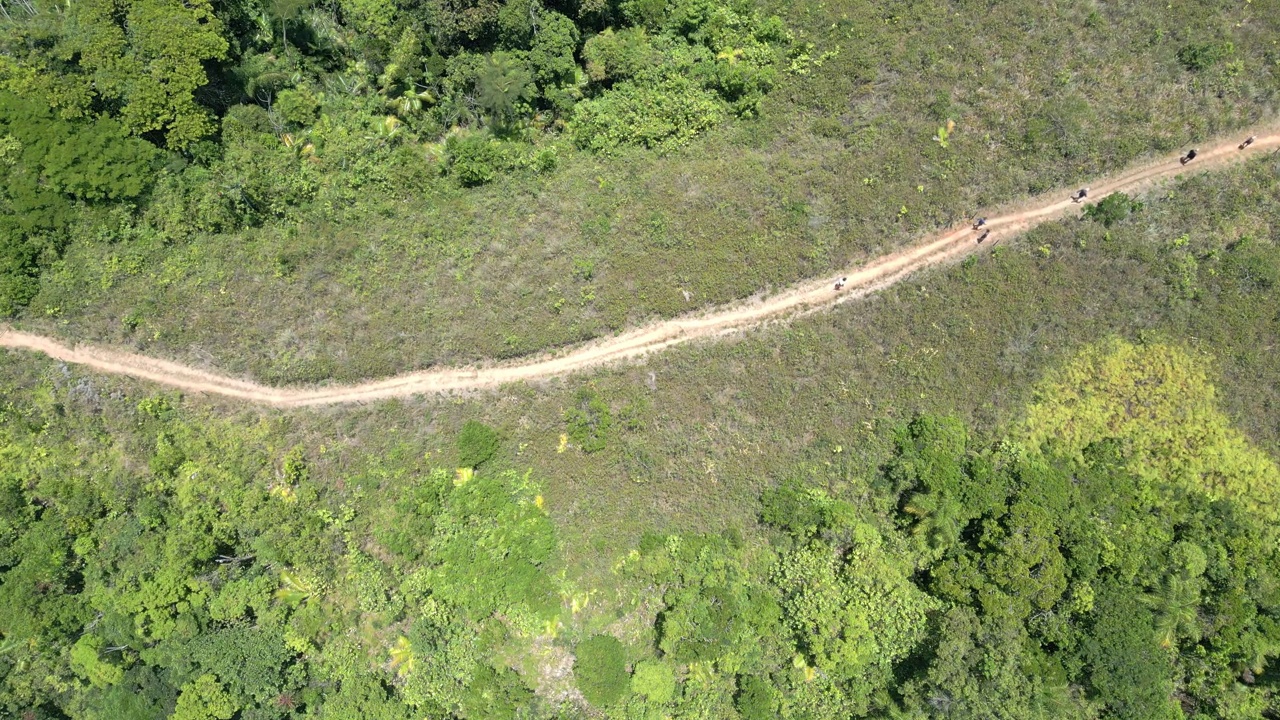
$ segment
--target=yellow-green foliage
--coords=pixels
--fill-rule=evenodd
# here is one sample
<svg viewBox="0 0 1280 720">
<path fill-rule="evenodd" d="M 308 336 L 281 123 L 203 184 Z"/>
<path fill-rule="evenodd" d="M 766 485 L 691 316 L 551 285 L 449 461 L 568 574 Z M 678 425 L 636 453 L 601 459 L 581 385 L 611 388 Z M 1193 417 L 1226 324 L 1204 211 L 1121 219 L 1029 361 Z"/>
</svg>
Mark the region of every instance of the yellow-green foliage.
<svg viewBox="0 0 1280 720">
<path fill-rule="evenodd" d="M 1148 481 L 1168 480 L 1201 489 L 1215 497 L 1232 497 L 1272 518 L 1277 517 L 1280 468 L 1233 427 L 1217 405 L 1215 389 L 1208 378 L 1204 364 L 1180 348 L 1160 344 L 1134 345 L 1119 339 L 1087 347 L 1068 365 L 1048 375 L 1040 384 L 1025 419 L 1024 434 L 1033 448 L 1051 442 L 1068 453 L 1079 454 L 1092 443 L 1109 437 L 1123 441 L 1131 470 Z"/>
</svg>

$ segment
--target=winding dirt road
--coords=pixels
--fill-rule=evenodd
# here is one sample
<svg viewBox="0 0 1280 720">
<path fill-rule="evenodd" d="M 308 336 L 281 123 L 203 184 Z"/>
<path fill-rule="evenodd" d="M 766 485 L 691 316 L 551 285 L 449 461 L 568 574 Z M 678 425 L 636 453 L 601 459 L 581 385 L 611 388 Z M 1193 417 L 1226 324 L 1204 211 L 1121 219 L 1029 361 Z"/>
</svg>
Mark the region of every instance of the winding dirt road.
<svg viewBox="0 0 1280 720">
<path fill-rule="evenodd" d="M 298 388 L 274 388 L 154 358 L 92 346 L 68 347 L 51 339 L 0 326 L 0 347 L 29 350 L 103 373 L 124 375 L 193 393 L 206 393 L 281 407 L 297 407 L 362 402 L 420 394 L 492 388 L 513 382 L 545 379 L 640 356 L 692 340 L 709 338 L 804 315 L 867 295 L 894 284 L 921 269 L 953 261 L 1025 229 L 1082 208 L 1067 198 L 1074 188 L 1030 200 L 1003 215 L 988 217 L 989 236 L 981 246 L 974 241 L 979 234 L 967 228 L 942 232 L 917 245 L 845 271 L 849 281 L 843 290 L 834 290 L 834 277 L 802 283 L 775 295 L 750 299 L 698 314 L 662 321 L 573 348 L 519 363 L 427 370 L 359 384 Z M 1136 191 L 1156 181 L 1231 163 L 1280 145 L 1280 133 L 1273 127 L 1257 133 L 1256 141 L 1242 152 L 1237 146 L 1241 140 L 1225 141 L 1200 151 L 1196 159 L 1184 168 L 1177 157 L 1165 158 L 1090 184 L 1089 200 L 1095 202 L 1116 191 Z"/>
</svg>

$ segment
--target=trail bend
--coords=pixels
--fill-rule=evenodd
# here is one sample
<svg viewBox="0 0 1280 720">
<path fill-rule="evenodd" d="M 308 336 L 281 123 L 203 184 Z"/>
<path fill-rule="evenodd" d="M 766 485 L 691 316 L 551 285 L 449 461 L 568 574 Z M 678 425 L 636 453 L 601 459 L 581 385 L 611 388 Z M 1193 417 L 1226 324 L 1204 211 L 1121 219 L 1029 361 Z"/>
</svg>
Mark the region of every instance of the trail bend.
<svg viewBox="0 0 1280 720">
<path fill-rule="evenodd" d="M 912 246 L 822 279 L 806 281 L 769 297 L 757 297 L 691 315 L 660 321 L 571 348 L 520 362 L 425 370 L 357 384 L 290 388 L 276 388 L 161 359 L 90 345 L 70 347 L 53 339 L 0 326 L 0 347 L 33 351 L 101 373 L 123 375 L 188 392 L 208 394 L 285 408 L 366 402 L 412 395 L 495 388 L 513 382 L 542 380 L 633 358 L 698 339 L 710 338 L 813 313 L 884 289 L 920 270 L 956 260 L 980 250 L 1001 239 L 1083 208 L 1069 199 L 1072 190 L 1061 190 L 1028 200 L 1003 215 L 987 217 L 988 238 L 981 246 L 974 241 L 978 234 L 967 227 L 942 231 Z M 1136 191 L 1156 181 L 1240 161 L 1280 145 L 1280 134 L 1273 126 L 1265 132 L 1255 129 L 1256 141 L 1245 150 L 1238 149 L 1239 139 L 1219 142 L 1199 152 L 1196 159 L 1184 167 L 1177 156 L 1165 157 L 1090 183 L 1088 200 L 1095 202 L 1116 191 Z M 834 290 L 834 279 L 842 274 L 849 279 L 841 291 Z"/>
</svg>

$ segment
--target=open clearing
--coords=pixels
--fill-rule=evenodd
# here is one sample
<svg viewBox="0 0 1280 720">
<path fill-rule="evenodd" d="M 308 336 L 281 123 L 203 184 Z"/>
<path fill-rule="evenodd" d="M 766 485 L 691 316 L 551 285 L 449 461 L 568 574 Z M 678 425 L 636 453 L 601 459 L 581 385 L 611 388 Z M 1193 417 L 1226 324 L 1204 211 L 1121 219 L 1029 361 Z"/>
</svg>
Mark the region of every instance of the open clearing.
<svg viewBox="0 0 1280 720">
<path fill-rule="evenodd" d="M 295 407 L 362 402 L 420 394 L 493 388 L 512 382 L 540 380 L 637 357 L 680 343 L 736 332 L 768 322 L 799 316 L 870 294 L 891 285 L 924 268 L 953 261 L 1027 228 L 1062 216 L 1083 205 L 1061 198 L 1070 191 L 1060 190 L 1034 199 L 1021 208 L 987 218 L 990 233 L 986 245 L 975 244 L 976 233 L 968 228 L 948 230 L 912 247 L 848 271 L 848 286 L 836 292 L 830 278 L 808 281 L 771 297 L 754 299 L 702 314 L 655 323 L 533 361 L 477 367 L 432 369 L 359 384 L 309 388 L 274 388 L 159 359 L 90 346 L 71 348 L 43 336 L 4 329 L 0 334 L 0 346 L 37 351 L 64 362 L 84 365 L 100 372 L 124 375 L 195 393 L 207 393 L 281 407 Z M 1280 134 L 1269 128 L 1243 153 L 1238 148 L 1239 139 L 1219 142 L 1200 152 L 1191 165 L 1185 167 L 1177 156 L 1164 158 L 1091 184 L 1092 200 L 1099 200 L 1116 191 L 1134 192 L 1158 180 L 1169 179 L 1188 170 L 1197 171 L 1241 160 L 1268 148 L 1280 147 Z"/>
</svg>

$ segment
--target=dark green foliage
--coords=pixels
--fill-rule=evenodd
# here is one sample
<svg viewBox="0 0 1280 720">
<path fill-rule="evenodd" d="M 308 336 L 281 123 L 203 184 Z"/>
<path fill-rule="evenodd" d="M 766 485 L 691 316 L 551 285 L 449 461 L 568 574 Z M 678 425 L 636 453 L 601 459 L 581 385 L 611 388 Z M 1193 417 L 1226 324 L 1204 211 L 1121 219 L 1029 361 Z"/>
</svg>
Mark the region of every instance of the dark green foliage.
<svg viewBox="0 0 1280 720">
<path fill-rule="evenodd" d="M 14 169 L 24 169 L 38 177 L 41 186 L 70 198 L 91 201 L 124 200 L 137 198 L 149 187 L 152 177 L 150 165 L 156 154 L 153 147 L 142 141 L 128 138 L 119 124 L 109 119 L 77 123 L 58 119 L 50 109 L 0 90 L 0 134 L 9 134 L 22 145 L 21 152 Z M 10 193 L 26 191 L 10 186 Z"/>
<path fill-rule="evenodd" d="M 1143 204 L 1123 193 L 1114 193 L 1095 204 L 1088 204 L 1084 211 L 1084 217 L 1102 223 L 1104 227 L 1109 228 L 1124 219 L 1131 213 L 1139 212 Z"/>
<path fill-rule="evenodd" d="M 629 678 L 623 646 L 615 637 L 608 635 L 596 635 L 578 644 L 575 649 L 574 675 L 579 689 L 587 700 L 598 708 L 610 707 L 622 698 L 628 687 Z"/>
<path fill-rule="evenodd" d="M 508 668 L 495 669 L 488 665 L 481 665 L 468 684 L 462 707 L 465 718 L 504 720 L 510 720 L 516 717 L 519 710 L 527 705 L 533 697 L 532 691 L 526 686 L 517 673 Z"/>
<path fill-rule="evenodd" d="M 519 104 L 532 96 L 533 90 L 531 84 L 532 76 L 520 61 L 506 54 L 496 53 L 491 55 L 483 66 L 477 78 L 477 102 L 490 118 L 490 124 L 501 130 L 506 128 L 512 123 L 519 112 Z"/>
<path fill-rule="evenodd" d="M 0 137 L 7 149 L 0 164 L 0 315 L 12 315 L 29 301 L 36 291 L 40 257 L 46 251 L 58 252 L 61 234 L 74 219 L 77 200 L 98 203 L 136 199 L 146 191 L 152 181 L 151 165 L 157 152 L 148 143 L 125 136 L 120 124 L 105 118 L 90 122 L 75 122 L 59 119 L 49 108 L 0 90 Z"/>
<path fill-rule="evenodd" d="M 735 707 L 744 720 L 772 720 L 778 716 L 778 705 L 777 692 L 769 681 L 754 675 L 747 675 L 738 677 L 738 691 L 734 699 Z"/>
<path fill-rule="evenodd" d="M 602 450 L 607 446 L 613 426 L 613 416 L 608 404 L 592 388 L 582 388 L 575 394 L 576 405 L 564 411 L 564 419 L 568 427 L 568 436 L 583 452 L 592 453 Z"/>
<path fill-rule="evenodd" d="M 1090 668 L 1089 683 L 1112 717 L 1136 720 L 1161 720 L 1172 717 L 1179 717 L 1173 696 L 1172 670 L 1168 656 L 1153 640 L 1156 636 L 1151 614 L 1138 601 L 1131 589 L 1105 584 L 1098 591 L 1096 616 L 1082 648 L 1082 657 Z"/>
<path fill-rule="evenodd" d="M 447 480 L 432 476 L 419 479 L 403 490 L 393 505 L 393 513 L 388 521 L 374 528 L 374 532 L 379 542 L 398 558 L 410 563 L 418 560 L 427 549 L 433 535 L 437 516 L 443 506 L 444 499 L 448 492 Z"/>
<path fill-rule="evenodd" d="M 493 457 L 499 448 L 499 436 L 497 431 L 478 421 L 470 420 L 463 424 L 456 441 L 458 453 L 458 467 L 474 468 L 478 467 Z"/>
<path fill-rule="evenodd" d="M 484 134 L 472 134 L 460 136 L 450 136 L 445 143 L 445 157 L 449 172 L 464 186 L 468 187 L 482 185 L 493 181 L 500 173 L 515 167 L 516 163 L 512 150 L 507 144 Z"/>
<path fill-rule="evenodd" d="M 684 79 L 675 78 L 653 87 L 629 82 L 620 83 L 600 98 L 583 102 L 576 107 L 571 126 L 579 146 L 598 152 L 608 152 L 625 145 L 638 145 L 651 148 L 669 149 L 687 142 L 690 138 L 721 120 L 724 114 L 714 95 Z"/>
<path fill-rule="evenodd" d="M 1235 48 L 1231 42 L 1221 43 L 1191 43 L 1180 48 L 1177 52 L 1177 59 L 1188 71 L 1197 72 L 1205 70 L 1213 66 L 1223 59 L 1233 54 Z"/>
<path fill-rule="evenodd" d="M 761 519 L 766 523 L 801 539 L 817 535 L 847 525 L 853 517 L 853 509 L 848 503 L 830 498 L 826 493 L 808 486 L 799 478 L 791 478 L 776 487 L 765 491 L 762 496 L 762 508 Z"/>
</svg>

